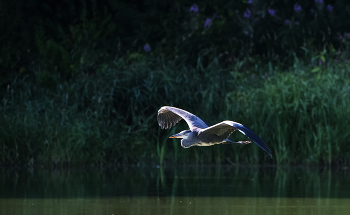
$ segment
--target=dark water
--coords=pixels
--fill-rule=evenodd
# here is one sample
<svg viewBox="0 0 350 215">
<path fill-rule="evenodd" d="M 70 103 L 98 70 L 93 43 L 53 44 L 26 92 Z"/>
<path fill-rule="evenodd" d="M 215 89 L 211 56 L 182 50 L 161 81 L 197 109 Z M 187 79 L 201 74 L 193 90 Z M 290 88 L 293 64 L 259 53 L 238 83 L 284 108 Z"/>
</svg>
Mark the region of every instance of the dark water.
<svg viewBox="0 0 350 215">
<path fill-rule="evenodd" d="M 41 169 L 43 168 L 21 169 L 0 168 L 0 214 L 154 214 L 234 214 L 349 214 L 350 208 L 350 171 L 346 168 L 327 169 L 321 168 L 291 168 L 223 167 L 200 167 L 150 168 L 105 168 Z"/>
</svg>

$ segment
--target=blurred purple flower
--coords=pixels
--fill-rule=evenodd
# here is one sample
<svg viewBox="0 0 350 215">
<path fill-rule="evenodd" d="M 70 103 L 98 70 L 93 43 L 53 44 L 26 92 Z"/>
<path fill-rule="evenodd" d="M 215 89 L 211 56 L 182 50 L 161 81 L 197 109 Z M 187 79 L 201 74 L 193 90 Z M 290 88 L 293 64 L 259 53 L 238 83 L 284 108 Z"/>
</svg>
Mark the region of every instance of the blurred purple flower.
<svg viewBox="0 0 350 215">
<path fill-rule="evenodd" d="M 346 63 L 348 63 L 348 60 L 346 59 L 343 61 Z"/>
<path fill-rule="evenodd" d="M 347 33 L 346 35 L 349 40 L 350 37 L 350 33 Z"/>
<path fill-rule="evenodd" d="M 213 19 L 207 18 L 204 25 L 204 28 L 209 28 L 211 26 L 212 20 Z"/>
<path fill-rule="evenodd" d="M 274 16 L 276 11 L 273 9 L 268 9 L 268 13 L 272 16 Z"/>
<path fill-rule="evenodd" d="M 338 59 L 335 59 L 335 62 L 338 63 Z"/>
<path fill-rule="evenodd" d="M 326 8 L 328 11 L 332 11 L 334 7 L 329 4 L 329 6 L 328 4 Z"/>
<path fill-rule="evenodd" d="M 285 20 L 284 25 L 290 25 L 290 20 Z"/>
<path fill-rule="evenodd" d="M 193 4 L 190 9 L 189 11 L 191 12 L 192 11 L 195 13 L 199 12 L 198 11 L 198 6 L 195 4 Z"/>
<path fill-rule="evenodd" d="M 316 3 L 323 3 L 323 0 L 315 0 Z"/>
<path fill-rule="evenodd" d="M 342 34 L 341 36 L 340 34 L 339 39 L 342 40 L 343 38 Z"/>
<path fill-rule="evenodd" d="M 319 65 L 322 65 L 323 64 L 323 60 L 321 58 L 319 61 Z"/>
<path fill-rule="evenodd" d="M 144 51 L 148 52 L 151 51 L 151 46 L 150 48 L 149 44 L 145 44 L 144 49 Z"/>
<path fill-rule="evenodd" d="M 297 25 L 300 25 L 300 22 L 297 21 L 293 24 Z"/>
<path fill-rule="evenodd" d="M 249 18 L 251 16 L 251 12 L 248 8 L 244 13 L 244 17 Z"/>
<path fill-rule="evenodd" d="M 252 0 L 248 0 L 248 4 L 252 4 L 254 2 Z"/>
<path fill-rule="evenodd" d="M 294 6 L 294 10 L 297 12 L 298 12 L 302 11 L 301 4 L 300 6 L 297 2 Z"/>
</svg>

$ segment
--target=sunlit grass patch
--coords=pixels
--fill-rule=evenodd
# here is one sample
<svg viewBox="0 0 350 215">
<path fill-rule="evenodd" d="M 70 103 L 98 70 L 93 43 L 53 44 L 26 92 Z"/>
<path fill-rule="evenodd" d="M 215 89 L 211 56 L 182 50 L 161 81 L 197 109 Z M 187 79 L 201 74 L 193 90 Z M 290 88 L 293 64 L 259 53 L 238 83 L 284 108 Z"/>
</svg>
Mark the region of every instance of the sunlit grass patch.
<svg viewBox="0 0 350 215">
<path fill-rule="evenodd" d="M 349 156 L 347 152 L 350 150 L 349 144 L 350 140 L 350 126 L 348 123 L 350 119 L 350 96 L 349 73 L 340 68 L 326 68 L 314 73 L 311 72 L 312 68 L 300 66 L 294 70 L 287 72 L 279 72 L 271 77 L 265 78 L 262 87 L 250 89 L 243 92 L 233 92 L 228 95 L 228 105 L 235 105 L 239 111 L 234 111 L 231 113 L 242 115 L 242 121 L 249 121 L 257 131 L 268 144 L 271 145 L 275 154 L 277 164 L 328 164 L 340 162 L 346 162 Z"/>
</svg>

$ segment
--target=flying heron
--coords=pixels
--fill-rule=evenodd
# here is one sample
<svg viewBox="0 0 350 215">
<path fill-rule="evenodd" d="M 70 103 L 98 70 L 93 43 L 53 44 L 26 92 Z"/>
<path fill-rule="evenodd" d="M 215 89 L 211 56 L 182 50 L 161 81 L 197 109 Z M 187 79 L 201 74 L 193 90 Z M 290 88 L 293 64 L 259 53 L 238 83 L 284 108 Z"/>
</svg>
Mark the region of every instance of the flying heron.
<svg viewBox="0 0 350 215">
<path fill-rule="evenodd" d="M 182 119 L 186 121 L 190 129 L 191 130 L 184 130 L 177 134 L 171 136 L 168 138 L 182 138 L 181 143 L 181 147 L 188 148 L 194 146 L 209 146 L 217 144 L 229 144 L 233 143 L 242 144 L 247 144 L 251 141 L 242 141 L 234 142 L 228 139 L 227 139 L 236 129 L 248 137 L 272 157 L 272 152 L 263 140 L 258 136 L 248 127 L 236 122 L 227 120 L 214 125 L 210 126 L 198 117 L 191 113 L 187 111 L 174 107 L 164 106 L 159 109 L 157 118 L 159 125 L 162 129 L 168 129 L 172 127 Z"/>
</svg>

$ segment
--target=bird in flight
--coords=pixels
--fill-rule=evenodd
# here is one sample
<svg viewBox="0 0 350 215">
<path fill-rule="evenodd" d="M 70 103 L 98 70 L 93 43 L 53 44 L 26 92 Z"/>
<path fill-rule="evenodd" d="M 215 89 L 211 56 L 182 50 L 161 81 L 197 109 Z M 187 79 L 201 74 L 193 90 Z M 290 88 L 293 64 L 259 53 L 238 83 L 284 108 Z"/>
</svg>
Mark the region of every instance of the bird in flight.
<svg viewBox="0 0 350 215">
<path fill-rule="evenodd" d="M 242 141 L 234 142 L 228 139 L 227 139 L 236 129 L 248 137 L 262 149 L 269 154 L 271 158 L 273 157 L 271 151 L 264 141 L 258 136 L 248 127 L 236 122 L 226 120 L 212 126 L 210 126 L 201 119 L 193 114 L 187 111 L 174 107 L 164 106 L 159 109 L 157 118 L 159 126 L 163 129 L 168 129 L 174 126 L 182 119 L 186 121 L 190 129 L 191 130 L 184 130 L 177 134 L 171 136 L 168 138 L 182 138 L 181 143 L 181 147 L 188 148 L 194 146 L 209 146 L 217 144 L 228 144 L 232 143 L 243 144 L 248 144 L 252 141 Z"/>
</svg>

